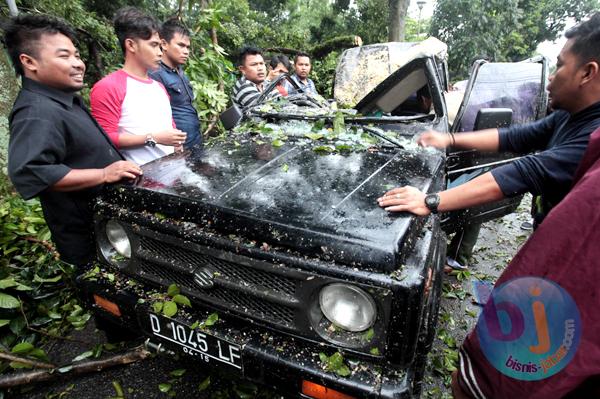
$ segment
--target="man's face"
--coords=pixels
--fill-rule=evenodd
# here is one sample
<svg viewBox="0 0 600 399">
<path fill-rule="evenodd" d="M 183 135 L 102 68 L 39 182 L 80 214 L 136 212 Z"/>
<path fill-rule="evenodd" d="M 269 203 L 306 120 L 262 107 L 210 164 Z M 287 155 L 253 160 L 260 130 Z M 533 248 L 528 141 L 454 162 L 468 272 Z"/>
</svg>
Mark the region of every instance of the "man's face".
<svg viewBox="0 0 600 399">
<path fill-rule="evenodd" d="M 67 92 L 72 92 L 80 90 L 84 84 L 83 80 L 85 71 L 85 65 L 80 58 L 79 52 L 75 47 L 72 41 L 66 36 L 62 34 L 43 34 L 40 38 L 35 56 L 22 54 L 21 59 L 25 73 L 25 76 L 48 86 Z"/>
<path fill-rule="evenodd" d="M 283 63 L 278 63 L 277 66 L 270 71 L 269 76 L 270 79 L 274 79 L 284 73 L 288 73 L 289 72 L 287 68 L 285 67 Z"/>
<path fill-rule="evenodd" d="M 191 45 L 189 36 L 182 35 L 181 33 L 176 32 L 169 42 L 161 39 L 161 45 L 163 52 L 163 60 L 168 66 L 175 67 L 185 64 L 189 57 Z"/>
<path fill-rule="evenodd" d="M 150 38 L 145 40 L 140 38 L 126 40 L 130 41 L 130 51 L 129 55 L 135 57 L 137 63 L 144 68 L 148 70 L 156 70 L 159 66 L 162 54 L 162 51 L 160 45 L 160 40 L 158 32 L 155 32 Z"/>
<path fill-rule="evenodd" d="M 570 106 L 573 100 L 577 98 L 580 78 L 583 72 L 579 64 L 580 62 L 577 56 L 570 51 L 573 44 L 572 38 L 566 42 L 557 59 L 557 63 L 555 72 L 549 76 L 549 83 L 547 87 L 549 94 L 550 105 L 552 109 L 562 109 L 571 112 Z"/>
<path fill-rule="evenodd" d="M 311 70 L 311 66 L 310 59 L 309 57 L 301 56 L 302 57 L 297 57 L 297 58 L 294 65 L 295 67 L 296 74 L 303 80 L 307 79 L 309 74 Z"/>
<path fill-rule="evenodd" d="M 254 55 L 247 55 L 245 58 L 244 64 L 239 68 L 243 75 L 250 81 L 256 84 L 260 84 L 265 80 L 266 74 L 266 70 L 264 60 L 261 54 Z"/>
</svg>

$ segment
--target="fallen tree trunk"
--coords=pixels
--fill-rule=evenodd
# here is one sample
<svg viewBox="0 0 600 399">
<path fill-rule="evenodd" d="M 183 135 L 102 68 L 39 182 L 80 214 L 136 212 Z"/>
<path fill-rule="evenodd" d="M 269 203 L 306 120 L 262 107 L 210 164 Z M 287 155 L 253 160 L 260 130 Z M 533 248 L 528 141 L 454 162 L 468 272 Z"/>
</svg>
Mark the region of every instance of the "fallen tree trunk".
<svg viewBox="0 0 600 399">
<path fill-rule="evenodd" d="M 0 376 L 0 388 L 9 388 L 34 383 L 47 381 L 75 375 L 83 374 L 100 371 L 106 368 L 128 364 L 143 360 L 150 356 L 151 352 L 140 346 L 126 353 L 112 356 L 104 359 L 84 362 L 72 364 L 50 370 L 37 370 Z M 18 362 L 26 363 L 27 359 L 13 359 Z"/>
</svg>

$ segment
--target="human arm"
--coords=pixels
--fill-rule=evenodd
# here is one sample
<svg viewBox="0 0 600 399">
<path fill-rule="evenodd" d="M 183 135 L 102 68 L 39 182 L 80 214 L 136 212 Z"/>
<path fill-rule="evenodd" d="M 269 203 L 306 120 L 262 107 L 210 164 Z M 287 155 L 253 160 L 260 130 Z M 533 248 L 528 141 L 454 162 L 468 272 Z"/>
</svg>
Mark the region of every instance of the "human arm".
<svg viewBox="0 0 600 399">
<path fill-rule="evenodd" d="M 71 191 L 75 191 L 108 183 L 114 183 L 124 179 L 134 179 L 142 174 L 140 167 L 133 163 L 128 161 L 117 161 L 104 168 L 92 169 L 72 169 L 61 179 L 48 188 L 53 191 L 60 191 L 64 192 Z"/>
<path fill-rule="evenodd" d="M 419 136 L 417 143 L 424 147 L 434 147 L 440 149 L 451 147 L 459 149 L 475 149 L 481 151 L 498 151 L 499 143 L 499 134 L 498 129 L 485 129 L 477 132 L 457 133 L 442 133 L 431 130 L 426 131 Z"/>
<path fill-rule="evenodd" d="M 148 138 L 151 137 L 159 144 L 178 147 L 186 140 L 186 133 L 176 129 L 168 129 L 166 130 L 154 133 L 149 133 L 146 135 L 140 135 L 128 133 L 121 133 L 119 136 L 119 146 L 125 148 L 145 145 Z"/>
<path fill-rule="evenodd" d="M 466 183 L 450 189 L 438 193 L 440 197 L 440 202 L 438 206 L 438 211 L 442 212 L 468 208 L 474 206 L 497 201 L 505 197 L 493 176 L 488 172 Z M 423 216 L 430 214 L 430 210 L 425 206 L 425 198 L 426 194 L 414 187 L 410 186 L 405 186 L 390 190 L 377 200 L 380 207 L 390 212 L 409 212 Z"/>
<path fill-rule="evenodd" d="M 152 138 L 159 144 L 171 146 L 180 146 L 185 141 L 186 133 L 174 128 L 163 130 L 158 132 L 149 131 L 144 134 L 133 134 L 125 132 L 119 132 L 119 122 L 121 118 L 122 108 L 126 93 L 127 81 L 127 74 L 117 71 L 98 82 L 92 89 L 90 95 L 91 113 L 96 120 L 105 131 L 116 146 L 123 148 L 144 146 L 148 138 Z"/>
</svg>

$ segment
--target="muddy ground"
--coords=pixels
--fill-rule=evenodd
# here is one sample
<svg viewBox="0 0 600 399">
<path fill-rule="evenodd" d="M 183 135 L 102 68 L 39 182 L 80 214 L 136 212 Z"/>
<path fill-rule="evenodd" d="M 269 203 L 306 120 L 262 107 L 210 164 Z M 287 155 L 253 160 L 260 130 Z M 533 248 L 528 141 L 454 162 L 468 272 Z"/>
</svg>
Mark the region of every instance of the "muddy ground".
<svg viewBox="0 0 600 399">
<path fill-rule="evenodd" d="M 173 397 L 185 399 L 198 398 L 274 398 L 282 396 L 266 388 L 229 378 L 212 376 L 185 359 L 178 360 L 163 356 L 133 364 L 56 382 L 39 384 L 22 391 L 17 390 L 7 394 L 5 398 L 52 399 L 65 398 L 88 399 L 123 398 L 134 399 L 163 398 Z M 522 222 L 528 220 L 529 197 L 522 202 L 518 212 L 484 225 L 479 242 L 475 249 L 474 260 L 470 271 L 445 278 L 438 333 L 430 358 L 422 398 L 451 398 L 448 386 L 450 373 L 457 358 L 456 351 L 457 347 L 475 323 L 478 309 L 472 301 L 472 281 L 478 279 L 493 281 L 499 274 L 531 233 L 520 228 Z M 104 334 L 96 330 L 91 319 L 84 330 L 73 332 L 71 337 L 74 341 L 55 340 L 45 348 L 56 365 L 69 363 L 73 358 L 105 341 Z"/>
</svg>

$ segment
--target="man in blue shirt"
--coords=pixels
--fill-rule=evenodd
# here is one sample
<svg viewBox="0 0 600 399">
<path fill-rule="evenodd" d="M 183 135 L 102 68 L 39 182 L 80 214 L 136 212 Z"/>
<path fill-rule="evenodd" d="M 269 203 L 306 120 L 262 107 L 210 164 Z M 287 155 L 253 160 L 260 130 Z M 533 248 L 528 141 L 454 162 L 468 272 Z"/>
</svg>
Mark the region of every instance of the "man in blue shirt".
<svg viewBox="0 0 600 399">
<path fill-rule="evenodd" d="M 201 144 L 200 124 L 197 112 L 193 105 L 194 96 L 190 81 L 183 71 L 182 67 L 188 60 L 190 53 L 190 31 L 174 20 L 164 22 L 160 32 L 162 53 L 162 59 L 158 70 L 149 73 L 150 77 L 164 85 L 170 98 L 173 117 L 176 127 L 187 134 L 184 149 Z"/>
<path fill-rule="evenodd" d="M 292 76 L 292 78 L 304 92 L 313 95 L 318 95 L 314 82 L 308 77 L 311 71 L 311 63 L 310 58 L 308 54 L 303 52 L 299 52 L 295 57 L 294 62 L 294 72 L 295 72 Z M 293 94 L 298 91 L 290 84 L 286 81 L 285 86 L 289 94 Z"/>
</svg>

